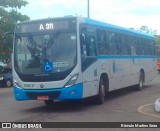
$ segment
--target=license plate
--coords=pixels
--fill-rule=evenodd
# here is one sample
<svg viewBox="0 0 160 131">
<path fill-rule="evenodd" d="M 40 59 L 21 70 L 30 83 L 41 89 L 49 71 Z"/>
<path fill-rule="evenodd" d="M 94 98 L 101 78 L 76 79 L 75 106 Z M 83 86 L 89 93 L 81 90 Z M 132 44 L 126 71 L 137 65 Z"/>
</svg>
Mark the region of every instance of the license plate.
<svg viewBox="0 0 160 131">
<path fill-rule="evenodd" d="M 45 100 L 49 100 L 49 97 L 47 96 L 37 96 L 37 100 L 41 100 L 44 101 Z"/>
</svg>

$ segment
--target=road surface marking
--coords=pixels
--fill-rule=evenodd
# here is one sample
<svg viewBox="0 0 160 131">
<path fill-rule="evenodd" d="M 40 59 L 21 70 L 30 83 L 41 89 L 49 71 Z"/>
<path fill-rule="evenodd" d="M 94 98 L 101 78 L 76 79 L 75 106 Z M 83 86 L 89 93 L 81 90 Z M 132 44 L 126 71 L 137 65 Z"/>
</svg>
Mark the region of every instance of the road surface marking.
<svg viewBox="0 0 160 131">
<path fill-rule="evenodd" d="M 154 117 L 159 118 L 160 120 L 160 115 L 158 115 L 151 113 L 145 112 L 143 109 L 148 106 L 153 105 L 154 105 L 154 103 L 150 103 L 150 104 L 143 105 L 139 107 L 138 107 L 137 111 L 142 114 L 148 115 Z M 156 112 L 155 111 L 155 113 L 156 113 Z"/>
</svg>

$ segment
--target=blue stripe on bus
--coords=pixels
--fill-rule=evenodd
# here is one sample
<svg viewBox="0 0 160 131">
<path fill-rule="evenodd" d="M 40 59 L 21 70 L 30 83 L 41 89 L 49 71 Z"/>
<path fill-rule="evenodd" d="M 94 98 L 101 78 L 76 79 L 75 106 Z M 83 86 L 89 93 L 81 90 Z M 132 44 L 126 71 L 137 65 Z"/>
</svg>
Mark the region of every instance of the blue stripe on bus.
<svg viewBox="0 0 160 131">
<path fill-rule="evenodd" d="M 97 56 L 98 59 L 130 59 L 134 58 L 138 59 L 138 58 L 142 59 L 143 57 L 143 59 L 148 58 L 157 58 L 157 56 L 114 56 L 110 55 L 112 56 Z"/>
<path fill-rule="evenodd" d="M 29 90 L 24 89 L 20 89 L 16 87 L 14 87 L 14 91 L 15 99 L 19 101 L 24 100 L 36 100 L 32 98 L 31 98 L 26 95 L 27 92 L 31 92 L 36 94 L 37 93 L 42 93 L 53 92 L 53 93 L 58 91 L 62 92 L 60 94 L 55 100 L 69 100 L 82 99 L 83 95 L 83 84 L 81 83 L 77 84 L 76 84 L 70 87 L 57 88 L 53 89 L 54 88 L 50 89 L 27 89 Z"/>
</svg>

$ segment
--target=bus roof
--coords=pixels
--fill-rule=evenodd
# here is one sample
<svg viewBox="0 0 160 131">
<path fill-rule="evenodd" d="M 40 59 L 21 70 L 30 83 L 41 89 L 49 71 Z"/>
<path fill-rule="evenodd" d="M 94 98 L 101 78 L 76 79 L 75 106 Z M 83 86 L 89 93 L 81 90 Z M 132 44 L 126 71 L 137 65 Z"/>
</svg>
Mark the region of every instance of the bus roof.
<svg viewBox="0 0 160 131">
<path fill-rule="evenodd" d="M 63 20 L 68 19 L 75 19 L 78 17 L 72 16 L 67 16 L 65 17 L 56 17 L 48 18 L 38 19 L 25 21 L 17 23 L 19 25 L 20 24 L 24 24 L 33 23 L 46 21 L 57 20 L 61 20 L 65 19 Z"/>
<path fill-rule="evenodd" d="M 120 32 L 134 35 L 146 37 L 154 39 L 154 35 L 149 34 L 141 32 L 126 28 L 114 25 L 108 23 L 102 22 L 88 18 L 77 16 L 65 16 L 67 17 L 62 17 L 48 18 L 44 19 L 32 20 L 24 22 L 18 23 L 19 24 L 24 24 L 28 23 L 26 24 L 37 22 L 51 20 L 58 20 L 75 18 L 83 20 L 82 19 L 84 20 L 86 24 L 88 24 L 96 26 L 103 27 L 108 29 L 113 30 Z"/>
<path fill-rule="evenodd" d="M 94 25 L 107 28 L 113 30 L 125 33 L 133 34 L 134 35 L 146 37 L 154 39 L 154 35 L 149 34 L 141 32 L 126 28 L 114 25 L 107 23 L 102 22 L 95 20 L 87 18 L 85 18 L 85 21 L 87 24 Z"/>
</svg>

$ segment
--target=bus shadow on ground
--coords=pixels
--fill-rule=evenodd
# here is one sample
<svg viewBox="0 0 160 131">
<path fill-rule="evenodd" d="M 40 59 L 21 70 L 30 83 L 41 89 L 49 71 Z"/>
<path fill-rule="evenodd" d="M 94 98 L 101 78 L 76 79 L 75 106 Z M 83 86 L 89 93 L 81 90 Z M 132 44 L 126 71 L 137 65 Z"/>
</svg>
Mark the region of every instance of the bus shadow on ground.
<svg viewBox="0 0 160 131">
<path fill-rule="evenodd" d="M 42 102 L 37 102 L 39 103 L 38 105 L 40 106 L 33 108 L 24 110 L 22 111 L 29 112 L 49 112 L 47 113 L 52 112 L 79 112 L 85 110 L 87 110 L 96 106 L 103 106 L 103 103 L 102 105 L 99 105 L 95 104 L 93 97 L 89 97 L 91 98 L 87 98 L 83 100 L 79 100 L 65 101 L 56 101 L 51 105 L 46 105 Z M 124 88 L 109 92 L 106 97 L 105 99 L 105 103 L 104 104 L 106 104 L 106 103 L 119 98 L 124 96 L 132 94 L 137 92 L 134 86 L 129 87 L 125 88 Z M 151 87 L 150 85 L 146 85 L 144 88 L 144 90 Z"/>
</svg>

